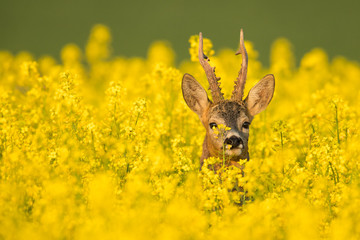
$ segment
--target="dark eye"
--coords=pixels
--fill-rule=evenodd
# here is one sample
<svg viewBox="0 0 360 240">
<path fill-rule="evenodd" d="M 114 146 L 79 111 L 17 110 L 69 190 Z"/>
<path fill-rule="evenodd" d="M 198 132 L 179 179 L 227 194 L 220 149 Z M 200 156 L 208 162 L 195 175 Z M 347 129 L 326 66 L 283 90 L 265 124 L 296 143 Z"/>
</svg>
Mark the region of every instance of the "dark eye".
<svg viewBox="0 0 360 240">
<path fill-rule="evenodd" d="M 244 122 L 242 126 L 243 128 L 248 129 L 249 129 L 250 123 L 248 122 Z"/>
<path fill-rule="evenodd" d="M 217 124 L 213 122 L 209 124 L 211 129 L 218 127 L 217 126 Z"/>
</svg>

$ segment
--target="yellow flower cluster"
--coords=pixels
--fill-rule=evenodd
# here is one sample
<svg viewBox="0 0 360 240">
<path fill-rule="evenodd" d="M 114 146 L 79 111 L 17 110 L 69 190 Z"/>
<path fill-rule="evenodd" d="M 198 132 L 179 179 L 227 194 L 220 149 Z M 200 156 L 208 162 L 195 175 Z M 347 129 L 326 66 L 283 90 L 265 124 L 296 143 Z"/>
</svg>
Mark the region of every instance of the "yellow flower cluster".
<svg viewBox="0 0 360 240">
<path fill-rule="evenodd" d="M 262 77 L 270 72 L 276 76 L 276 90 L 272 102 L 266 111 L 257 116 L 251 126 L 249 142 L 250 160 L 238 163 L 244 168 L 222 167 L 216 174 L 211 166 L 223 163 L 223 159 L 212 158 L 205 160 L 203 168 L 199 171 L 199 158 L 205 131 L 195 114 L 188 109 L 181 95 L 181 81 L 183 73 L 191 73 L 207 88 L 206 76 L 197 62 L 186 61 L 174 68 L 174 52 L 166 43 L 158 42 L 150 46 L 148 58 L 124 58 L 111 55 L 111 35 L 107 26 L 97 25 L 92 29 L 85 51 L 72 43 L 61 49 L 61 63 L 48 55 L 36 60 L 28 53 L 24 52 L 14 55 L 8 52 L 0 52 L 0 239 L 271 239 L 357 239 L 360 234 L 360 147 L 359 126 L 360 104 L 360 65 L 341 57 L 330 60 L 322 49 L 314 49 L 304 56 L 297 67 L 290 42 L 284 39 L 277 40 L 272 47 L 270 68 L 263 67 L 252 44 L 246 41 L 249 54 L 249 68 L 246 92 Z M 230 95 L 241 60 L 230 49 L 220 50 L 215 57 L 210 40 L 204 39 L 204 49 L 216 66 L 226 96 Z M 190 59 L 197 59 L 197 36 L 190 37 Z M 222 126 L 218 132 L 230 130 Z"/>
<path fill-rule="evenodd" d="M 199 57 L 198 55 L 199 51 L 199 36 L 195 35 L 192 35 L 189 40 L 190 46 L 189 50 L 191 58 L 191 61 L 196 62 L 198 61 Z M 215 52 L 214 51 L 212 48 L 213 47 L 212 43 L 210 39 L 204 38 L 203 41 L 203 51 L 206 56 L 210 58 L 211 57 L 213 56 Z"/>
</svg>

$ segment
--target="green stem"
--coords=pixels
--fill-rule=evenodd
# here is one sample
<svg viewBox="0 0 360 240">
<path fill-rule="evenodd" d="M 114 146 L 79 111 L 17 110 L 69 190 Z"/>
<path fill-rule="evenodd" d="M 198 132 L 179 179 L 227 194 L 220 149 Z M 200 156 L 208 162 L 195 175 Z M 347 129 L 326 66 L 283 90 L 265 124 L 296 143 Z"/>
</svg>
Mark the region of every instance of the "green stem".
<svg viewBox="0 0 360 240">
<path fill-rule="evenodd" d="M 339 129 L 338 113 L 338 109 L 336 104 L 334 104 L 335 106 L 335 121 L 337 134 L 337 138 L 338 144 L 340 144 Z"/>
<path fill-rule="evenodd" d="M 333 175 L 334 184 L 335 184 L 336 186 L 337 182 L 339 182 L 339 178 L 337 174 L 335 174 L 335 171 L 331 162 L 329 160 L 329 165 Z"/>
</svg>

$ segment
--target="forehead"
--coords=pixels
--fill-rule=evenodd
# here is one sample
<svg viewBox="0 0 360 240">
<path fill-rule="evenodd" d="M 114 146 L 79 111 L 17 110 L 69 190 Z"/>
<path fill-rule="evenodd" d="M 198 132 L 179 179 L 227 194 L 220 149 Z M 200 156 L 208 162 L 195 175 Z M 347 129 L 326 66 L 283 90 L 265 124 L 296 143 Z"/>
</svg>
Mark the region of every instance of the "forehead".
<svg viewBox="0 0 360 240">
<path fill-rule="evenodd" d="M 241 102 L 226 100 L 227 101 L 222 101 L 211 107 L 209 113 L 211 118 L 212 117 L 217 117 L 229 120 L 234 119 L 236 119 L 243 116 L 246 116 L 246 112 L 245 103 Z"/>
</svg>

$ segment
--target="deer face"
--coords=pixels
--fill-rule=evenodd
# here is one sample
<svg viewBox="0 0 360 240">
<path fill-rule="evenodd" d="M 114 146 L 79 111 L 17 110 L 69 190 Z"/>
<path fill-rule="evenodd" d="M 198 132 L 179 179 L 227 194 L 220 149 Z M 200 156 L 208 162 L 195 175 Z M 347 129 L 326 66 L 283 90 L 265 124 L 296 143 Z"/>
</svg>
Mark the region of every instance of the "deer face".
<svg viewBox="0 0 360 240">
<path fill-rule="evenodd" d="M 213 102 L 209 100 L 206 92 L 194 77 L 189 74 L 185 74 L 182 81 L 182 90 L 184 99 L 190 109 L 194 111 L 199 117 L 206 130 L 206 135 L 203 147 L 203 153 L 201 160 L 212 156 L 217 157 L 225 154 L 231 161 L 248 158 L 249 160 L 248 148 L 249 128 L 254 116 L 262 111 L 267 107 L 271 100 L 274 92 L 275 83 L 274 76 L 270 74 L 261 79 L 249 92 L 248 96 L 243 100 L 243 92 L 245 84 L 247 71 L 247 64 L 248 60 L 243 38 L 243 32 L 241 29 L 240 36 L 240 47 L 236 54 L 242 54 L 242 65 L 230 100 L 224 100 L 219 84 L 220 78 L 216 77 L 215 72 L 215 67 L 210 67 L 209 60 L 203 53 L 203 42 L 201 32 L 199 35 L 199 61 L 203 68 L 209 81 Z M 225 126 L 230 129 L 221 129 L 220 126 Z"/>
<path fill-rule="evenodd" d="M 210 101 L 204 88 L 189 74 L 185 74 L 182 81 L 182 88 L 184 99 L 190 109 L 196 112 L 206 130 L 206 136 L 204 146 L 206 146 L 210 156 L 219 157 L 224 153 L 228 159 L 233 160 L 245 159 L 248 158 L 248 142 L 250 125 L 255 115 L 259 113 L 265 109 L 271 100 L 274 92 L 274 77 L 271 75 L 267 75 L 254 86 L 250 91 L 247 97 L 244 101 L 230 100 L 222 100 L 216 103 Z M 218 129 L 222 125 L 227 127 L 231 130 Z"/>
<path fill-rule="evenodd" d="M 208 146 L 213 156 L 225 154 L 228 158 L 247 158 L 248 152 L 248 146 L 249 128 L 252 118 L 249 116 L 243 103 L 241 103 L 234 101 L 222 101 L 217 104 L 210 105 L 209 109 L 202 124 L 205 126 L 208 138 Z M 229 130 L 224 129 L 222 126 L 226 126 Z"/>
</svg>

